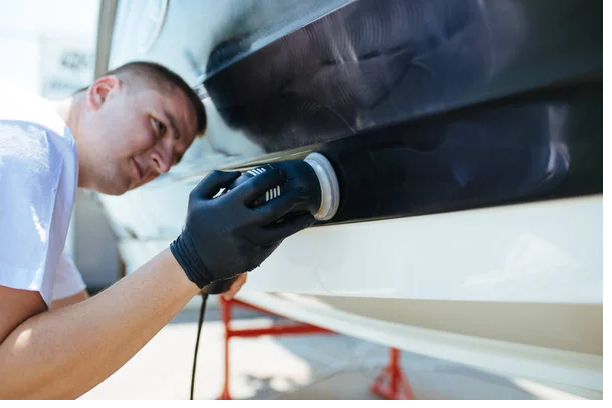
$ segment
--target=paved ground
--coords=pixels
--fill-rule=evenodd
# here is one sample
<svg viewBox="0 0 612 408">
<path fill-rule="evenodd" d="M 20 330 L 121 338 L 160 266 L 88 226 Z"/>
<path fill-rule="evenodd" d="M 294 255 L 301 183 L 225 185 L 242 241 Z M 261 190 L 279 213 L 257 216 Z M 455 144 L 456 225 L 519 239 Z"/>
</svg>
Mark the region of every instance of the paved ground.
<svg viewBox="0 0 612 408">
<path fill-rule="evenodd" d="M 310 336 L 264 337 L 246 339 L 236 338 L 231 341 L 230 382 L 233 399 L 377 399 L 369 390 L 369 386 L 387 361 L 388 348 L 342 335 L 308 335 Z M 138 354 L 110 378 L 86 394 L 80 399 L 188 399 L 197 326 L 197 311 L 186 309 L 169 324 Z M 526 381 L 511 380 L 460 365 L 403 352 L 403 365 L 418 399 L 569 399 L 582 398 L 577 395 Z M 219 319 L 219 310 L 213 306 L 207 313 L 200 342 L 195 392 L 195 399 L 214 399 L 221 393 L 223 378 L 223 326 Z M 264 315 L 239 309 L 234 312 L 234 327 L 260 327 L 272 323 L 272 319 Z M 601 398 L 601 393 L 582 393 L 586 398 Z"/>
</svg>

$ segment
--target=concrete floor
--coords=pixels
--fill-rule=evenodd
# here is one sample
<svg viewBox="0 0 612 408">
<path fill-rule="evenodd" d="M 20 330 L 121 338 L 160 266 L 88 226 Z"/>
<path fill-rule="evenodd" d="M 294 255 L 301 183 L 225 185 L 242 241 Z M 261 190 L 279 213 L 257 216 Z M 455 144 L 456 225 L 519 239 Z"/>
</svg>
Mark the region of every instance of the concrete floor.
<svg viewBox="0 0 612 408">
<path fill-rule="evenodd" d="M 237 338 L 230 341 L 230 391 L 234 399 L 298 399 L 302 400 L 331 399 L 378 399 L 369 390 L 370 385 L 387 362 L 389 350 L 383 346 L 340 335 L 306 335 L 281 337 Z M 197 328 L 197 312 L 191 307 L 184 310 L 135 356 L 111 377 L 84 395 L 79 399 L 189 399 L 190 382 Z M 600 399 L 603 394 L 584 390 L 569 392 L 524 380 L 508 379 L 468 367 L 403 351 L 402 358 L 404 370 L 418 399 L 578 399 L 583 398 Z M 213 303 L 207 312 L 200 342 L 194 399 L 214 399 L 221 393 L 223 380 L 223 329 L 218 308 Z M 234 313 L 234 328 L 261 327 L 278 320 L 255 312 L 238 309 Z"/>
</svg>

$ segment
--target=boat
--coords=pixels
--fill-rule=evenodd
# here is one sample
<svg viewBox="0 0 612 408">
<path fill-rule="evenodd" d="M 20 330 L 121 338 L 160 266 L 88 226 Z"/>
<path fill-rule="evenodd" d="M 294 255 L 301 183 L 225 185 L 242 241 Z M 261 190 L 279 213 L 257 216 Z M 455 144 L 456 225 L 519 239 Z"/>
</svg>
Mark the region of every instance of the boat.
<svg viewBox="0 0 612 408">
<path fill-rule="evenodd" d="M 207 132 L 192 145 L 179 165 L 149 184 L 119 197 L 100 195 L 129 271 L 133 270 L 164 249 L 182 230 L 189 191 L 212 169 L 244 171 L 269 162 L 301 159 L 317 151 L 331 161 L 340 183 L 340 205 L 336 216 L 288 238 L 249 278 L 238 299 L 294 319 L 367 340 L 516 377 L 557 385 L 603 391 L 603 74 L 602 18 L 599 3 L 574 0 L 426 0 L 348 1 L 344 0 L 224 1 L 102 1 L 96 61 L 98 75 L 127 62 L 144 60 L 162 63 L 180 74 L 202 96 L 208 116 Z"/>
</svg>

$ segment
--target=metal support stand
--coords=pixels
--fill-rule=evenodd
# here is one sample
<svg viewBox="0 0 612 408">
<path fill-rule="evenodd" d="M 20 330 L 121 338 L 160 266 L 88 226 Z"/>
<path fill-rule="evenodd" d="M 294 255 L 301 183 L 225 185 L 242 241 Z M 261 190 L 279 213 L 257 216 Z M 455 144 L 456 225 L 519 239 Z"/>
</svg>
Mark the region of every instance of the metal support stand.
<svg viewBox="0 0 612 408">
<path fill-rule="evenodd" d="M 393 400 L 416 400 L 416 397 L 400 365 L 400 351 L 395 348 L 390 348 L 390 362 L 388 366 L 383 369 L 371 387 L 371 391 L 380 396 L 386 399 Z"/>
<path fill-rule="evenodd" d="M 255 337 L 265 335 L 274 335 L 272 336 L 287 335 L 316 334 L 326 333 L 334 335 L 334 332 L 323 328 L 303 323 L 281 324 L 273 325 L 266 328 L 233 330 L 230 326 L 231 318 L 231 309 L 236 306 L 250 309 L 272 315 L 277 315 L 268 311 L 235 299 L 227 301 L 221 297 L 219 298 L 222 311 L 222 316 L 225 332 L 224 346 L 225 350 L 224 363 L 225 370 L 224 377 L 224 385 L 221 395 L 216 399 L 223 400 L 228 400 L 232 399 L 229 389 L 229 340 L 233 337 Z"/>
<path fill-rule="evenodd" d="M 235 299 L 227 301 L 223 297 L 219 297 L 222 313 L 222 318 L 225 330 L 224 349 L 224 386 L 218 400 L 232 400 L 229 388 L 229 340 L 233 337 L 255 337 L 265 335 L 271 335 L 275 336 L 284 335 L 323 334 L 335 334 L 333 331 L 304 323 L 278 324 L 264 328 L 235 330 L 230 327 L 232 315 L 231 313 L 232 307 L 241 307 L 258 311 L 271 315 L 278 316 L 274 313 Z M 400 350 L 391 347 L 390 352 L 391 359 L 389 365 L 385 367 L 371 387 L 372 392 L 384 398 L 393 400 L 408 399 L 416 399 L 412 389 L 400 366 Z"/>
</svg>

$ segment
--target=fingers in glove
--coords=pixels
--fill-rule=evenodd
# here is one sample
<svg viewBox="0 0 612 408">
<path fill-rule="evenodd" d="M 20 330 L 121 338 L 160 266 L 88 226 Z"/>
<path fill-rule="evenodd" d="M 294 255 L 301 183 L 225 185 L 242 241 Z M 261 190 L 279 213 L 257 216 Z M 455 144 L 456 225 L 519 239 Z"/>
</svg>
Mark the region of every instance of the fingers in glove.
<svg viewBox="0 0 612 408">
<path fill-rule="evenodd" d="M 296 233 L 313 225 L 315 221 L 314 217 L 311 214 L 307 213 L 306 214 L 298 215 L 282 222 L 258 229 L 251 234 L 251 240 L 258 245 L 265 246 L 275 244 Z"/>
<path fill-rule="evenodd" d="M 246 282 L 248 273 L 243 273 L 239 275 L 238 275 L 230 287 L 229 290 L 224 293 L 223 296 L 225 300 L 231 300 Z"/>
<path fill-rule="evenodd" d="M 251 206 L 256 199 L 264 195 L 269 190 L 284 183 L 286 178 L 286 173 L 279 169 L 272 169 L 251 178 L 242 184 L 232 190 L 232 195 L 235 197 L 239 197 L 247 206 Z"/>
<path fill-rule="evenodd" d="M 206 198 L 212 198 L 223 188 L 227 187 L 242 174 L 239 172 L 226 172 L 215 170 L 208 175 L 192 190 L 192 194 L 197 197 Z"/>
<path fill-rule="evenodd" d="M 260 206 L 252 210 L 254 215 L 253 220 L 256 224 L 263 225 L 267 225 L 279 219 L 298 205 L 303 203 L 308 200 L 305 189 L 301 188 L 296 190 L 292 190 L 284 193 L 279 197 L 268 201 Z"/>
</svg>

